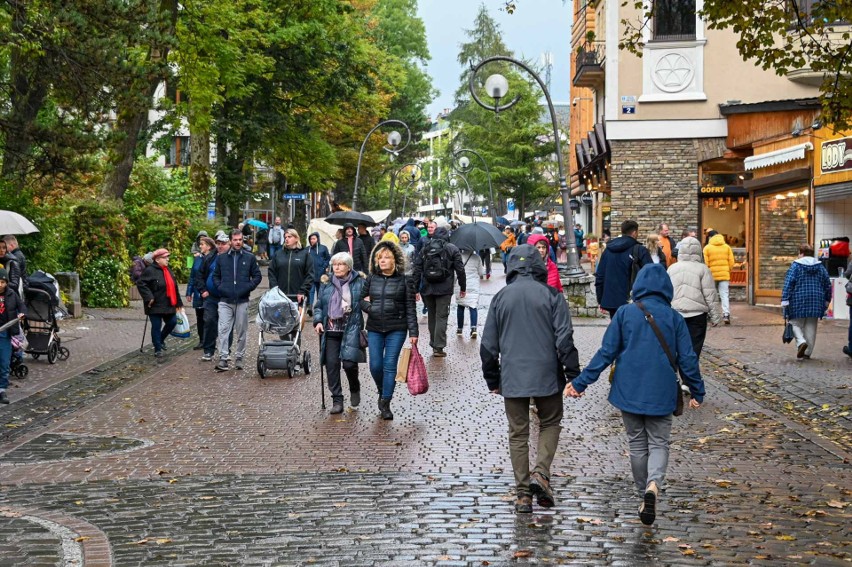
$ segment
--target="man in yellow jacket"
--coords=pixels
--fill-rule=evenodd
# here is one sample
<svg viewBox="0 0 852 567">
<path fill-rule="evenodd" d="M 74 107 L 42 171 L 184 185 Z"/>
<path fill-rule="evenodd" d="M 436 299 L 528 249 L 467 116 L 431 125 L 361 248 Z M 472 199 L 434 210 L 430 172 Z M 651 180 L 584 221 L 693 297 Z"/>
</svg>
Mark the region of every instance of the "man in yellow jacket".
<svg viewBox="0 0 852 567">
<path fill-rule="evenodd" d="M 709 241 L 703 250 L 704 259 L 713 276 L 721 302 L 722 307 L 724 324 L 730 325 L 729 289 L 729 285 L 731 277 L 731 271 L 734 265 L 734 257 L 731 247 L 726 243 L 723 235 L 714 230 L 708 232 Z"/>
</svg>

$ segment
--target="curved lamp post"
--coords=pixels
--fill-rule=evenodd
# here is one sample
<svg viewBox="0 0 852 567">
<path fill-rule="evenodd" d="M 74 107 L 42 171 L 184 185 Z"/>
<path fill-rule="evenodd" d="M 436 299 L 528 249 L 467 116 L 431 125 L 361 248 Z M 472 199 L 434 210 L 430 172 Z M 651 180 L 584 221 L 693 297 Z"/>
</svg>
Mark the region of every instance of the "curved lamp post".
<svg viewBox="0 0 852 567">
<path fill-rule="evenodd" d="M 401 134 L 396 129 L 387 134 L 387 141 L 388 145 L 382 148 L 393 156 L 395 156 L 407 147 L 411 140 L 411 133 L 407 124 L 400 120 L 390 119 L 381 122 L 371 129 L 366 136 L 360 148 L 356 171 L 356 175 L 352 203 L 352 209 L 357 211 L 358 186 L 360 175 L 360 168 L 365 147 L 371 135 L 380 127 L 391 124 L 396 124 L 402 126 L 405 130 L 407 137 L 404 145 L 400 148 L 398 147 L 402 140 Z"/>
<path fill-rule="evenodd" d="M 487 177 L 490 196 L 489 210 L 493 225 L 496 224 L 496 216 L 494 210 L 494 197 L 490 173 L 486 161 L 478 152 L 467 148 L 463 148 L 453 152 L 453 161 L 452 163 L 453 169 L 466 176 L 473 168 L 469 158 L 465 154 L 470 154 L 476 156 L 481 161 Z"/>
<path fill-rule="evenodd" d="M 419 181 L 422 176 L 422 170 L 419 164 L 412 162 L 403 165 L 393 172 L 392 180 L 391 184 L 389 201 L 389 205 L 392 211 L 391 215 L 393 218 L 393 201 L 395 190 L 395 184 L 397 176 L 407 168 L 411 168 L 409 175 L 409 180 L 405 190 L 403 204 L 401 214 L 405 213 L 405 208 L 407 193 L 412 186 Z"/>
<path fill-rule="evenodd" d="M 507 56 L 493 56 L 482 61 L 473 68 L 469 80 L 469 89 L 475 102 L 485 109 L 492 110 L 496 113 L 509 109 L 520 100 L 520 94 L 516 96 L 506 104 L 500 105 L 500 100 L 508 94 L 509 87 L 508 80 L 500 74 L 495 74 L 488 77 L 485 83 L 485 90 L 494 101 L 493 105 L 485 104 L 476 93 L 475 84 L 475 78 L 478 71 L 487 64 L 498 61 L 510 63 L 521 68 L 531 75 L 538 83 L 545 96 L 551 119 L 555 142 L 559 177 L 559 186 L 562 198 L 562 203 L 568 261 L 566 273 L 569 277 L 586 275 L 580 264 L 575 239 L 569 236 L 570 221 L 574 216 L 569 204 L 570 196 L 570 191 L 567 185 L 567 179 L 564 167 L 558 126 L 556 116 L 551 98 L 548 89 L 539 76 L 528 66 L 522 62 Z"/>
<path fill-rule="evenodd" d="M 460 193 L 456 190 L 458 185 L 456 178 L 461 178 L 464 182 L 467 189 L 467 193 L 470 199 L 470 209 L 471 215 L 475 221 L 475 216 L 473 213 L 473 193 L 470 185 L 465 175 L 458 173 L 452 173 L 449 180 L 449 184 L 453 189 L 456 196 Z M 460 213 L 464 214 L 464 206 L 463 199 L 460 197 Z"/>
</svg>

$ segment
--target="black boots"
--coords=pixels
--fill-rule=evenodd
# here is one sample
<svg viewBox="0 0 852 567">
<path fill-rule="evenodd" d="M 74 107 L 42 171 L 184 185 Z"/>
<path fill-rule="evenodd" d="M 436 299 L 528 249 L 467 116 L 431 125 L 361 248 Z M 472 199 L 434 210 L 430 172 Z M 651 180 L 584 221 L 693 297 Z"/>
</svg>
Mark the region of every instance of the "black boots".
<svg viewBox="0 0 852 567">
<path fill-rule="evenodd" d="M 378 404 L 382 419 L 387 420 L 393 420 L 393 415 L 390 409 L 390 400 L 386 399 L 380 398 Z"/>
</svg>

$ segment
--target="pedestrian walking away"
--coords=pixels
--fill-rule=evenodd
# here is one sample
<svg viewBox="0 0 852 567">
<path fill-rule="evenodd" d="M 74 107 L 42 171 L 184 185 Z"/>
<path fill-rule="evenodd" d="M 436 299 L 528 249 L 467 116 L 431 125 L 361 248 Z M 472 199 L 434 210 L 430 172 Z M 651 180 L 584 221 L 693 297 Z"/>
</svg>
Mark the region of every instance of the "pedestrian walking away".
<svg viewBox="0 0 852 567">
<path fill-rule="evenodd" d="M 137 284 L 143 303 L 145 314 L 149 317 L 151 324 L 151 337 L 155 352 L 155 357 L 161 358 L 166 347 L 165 340 L 174 329 L 177 323 L 176 313 L 183 305 L 175 278 L 168 266 L 170 254 L 167 249 L 163 248 L 155 251 L 152 256 L 154 263 L 145 268 Z"/>
<path fill-rule="evenodd" d="M 680 392 L 676 371 L 665 350 L 670 351 L 692 395 L 688 406 L 697 410 L 706 393 L 696 357 L 684 318 L 670 306 L 673 295 L 672 283 L 663 265 L 655 264 L 642 268 L 633 286 L 634 303 L 619 309 L 605 332 L 600 348 L 580 375 L 565 387 L 565 396 L 581 397 L 588 386 L 595 382 L 607 366 L 614 365 L 608 401 L 620 410 L 628 440 L 631 467 L 634 483 L 641 496 L 639 517 L 643 524 L 650 525 L 655 521 L 659 494 L 667 473 L 673 415 Z M 653 325 L 659 329 L 663 339 L 657 337 Z M 648 319 L 642 309 L 649 313 Z"/>
<path fill-rule="evenodd" d="M 673 285 L 673 299 L 670 305 L 684 317 L 696 355 L 700 358 L 706 335 L 709 314 L 710 322 L 715 328 L 721 321 L 722 317 L 713 278 L 709 269 L 702 261 L 702 248 L 699 241 L 692 237 L 685 237 L 680 243 L 678 262 L 669 266 L 668 273 Z"/>
<path fill-rule="evenodd" d="M 539 252 L 530 245 L 515 246 L 508 259 L 507 285 L 494 296 L 485 325 L 480 350 L 483 373 L 489 392 L 503 396 L 508 425 L 509 451 L 516 484 L 516 498 L 515 508 L 518 513 L 532 513 L 532 496 L 542 508 L 554 507 L 556 499 L 550 483 L 552 462 L 557 449 L 563 413 L 562 390 L 567 381 L 577 376 L 580 372 L 578 353 L 574 343 L 571 316 L 562 294 L 546 284 L 547 268 Z M 535 464 L 531 473 L 529 456 L 530 404 L 531 398 L 537 410 L 539 429 Z"/>
<path fill-rule="evenodd" d="M 331 255 L 327 247 L 320 242 L 320 236 L 319 232 L 314 232 L 308 236 L 309 251 L 312 257 L 314 274 L 312 286 L 310 290 L 308 306 L 309 304 L 308 314 L 312 316 L 312 311 L 321 283 L 322 276 L 328 274 Z"/>
<path fill-rule="evenodd" d="M 454 278 L 458 279 L 459 297 L 464 298 L 467 290 L 467 282 L 463 263 L 459 249 L 448 241 L 449 235 L 446 228 L 439 226 L 416 258 L 413 281 L 422 283 L 418 299 L 422 298 L 425 307 L 428 311 L 428 326 L 431 346 L 435 357 L 446 357 L 445 349 L 447 344 L 446 335 L 450 305 L 454 287 Z"/>
<path fill-rule="evenodd" d="M 0 327 L 16 319 L 23 319 L 26 313 L 26 309 L 23 301 L 9 285 L 9 275 L 6 269 L 0 267 Z M 0 333 L 0 404 L 10 404 L 7 393 L 12 355 L 12 337 L 20 332 L 20 325 L 14 325 Z"/>
<path fill-rule="evenodd" d="M 639 271 L 642 267 L 652 263 L 651 257 L 646 247 L 639 243 L 637 239 L 638 231 L 638 223 L 632 220 L 627 220 L 622 223 L 621 228 L 622 235 L 609 241 L 597 264 L 595 275 L 595 287 L 597 300 L 600 306 L 609 313 L 612 319 L 619 307 L 628 303 L 632 286 Z"/>
<path fill-rule="evenodd" d="M 705 263 L 711 271 L 715 282 L 720 299 L 724 324 L 729 326 L 730 322 L 729 288 L 732 269 L 734 265 L 734 259 L 732 248 L 726 243 L 723 235 L 714 230 L 707 232 L 708 242 L 703 251 Z"/>
<path fill-rule="evenodd" d="M 284 229 L 282 226 L 280 217 L 276 217 L 274 224 L 269 230 L 267 237 L 268 243 L 268 253 L 271 260 L 284 245 Z"/>
<path fill-rule="evenodd" d="M 314 311 L 313 322 L 315 330 L 320 336 L 320 364 L 324 366 L 328 376 L 328 385 L 332 400 L 331 414 L 343 413 L 344 398 L 341 383 L 341 365 L 348 381 L 351 408 L 358 407 L 360 403 L 360 382 L 358 376 L 358 364 L 366 362 L 366 349 L 361 343 L 363 320 L 360 301 L 365 284 L 365 275 L 352 270 L 353 261 L 349 253 L 341 252 L 331 258 L 332 275 L 323 275 Z"/>
<path fill-rule="evenodd" d="M 371 272 L 363 289 L 360 304 L 362 310 L 368 314 L 366 329 L 368 333 L 369 369 L 378 391 L 378 407 L 383 420 L 392 420 L 393 416 L 390 406 L 395 387 L 395 380 L 400 353 L 407 335 L 412 346 L 417 344 L 419 331 L 416 314 L 414 286 L 412 280 L 404 275 L 404 256 L 399 247 L 392 242 L 382 241 L 375 246 L 371 262 Z"/>
<path fill-rule="evenodd" d="M 791 265 L 786 274 L 781 299 L 781 304 L 792 326 L 797 348 L 797 359 L 810 359 L 815 346 L 818 324 L 818 320 L 824 316 L 832 297 L 830 276 L 824 265 L 815 258 L 813 246 L 803 243 L 798 250 L 798 257 Z"/>
<path fill-rule="evenodd" d="M 454 293 L 457 306 L 456 312 L 457 326 L 456 336 L 463 336 L 465 309 L 470 312 L 470 338 L 475 339 L 478 335 L 478 313 L 480 289 L 480 280 L 484 272 L 479 254 L 472 250 L 461 250 L 461 255 L 464 267 L 467 288 L 464 297 L 461 296 L 461 290 L 457 281 L 454 286 Z"/>
<path fill-rule="evenodd" d="M 250 294 L 261 282 L 262 276 L 254 255 L 243 248 L 243 233 L 238 229 L 230 233 L 230 251 L 217 257 L 212 276 L 214 288 L 220 299 L 218 307 L 219 313 L 218 338 L 219 361 L 214 369 L 219 372 L 229 371 L 230 357 L 230 336 L 232 332 L 236 342 L 235 365 L 236 369 L 242 369 L 246 348 L 246 335 L 248 323 L 248 306 Z"/>
</svg>

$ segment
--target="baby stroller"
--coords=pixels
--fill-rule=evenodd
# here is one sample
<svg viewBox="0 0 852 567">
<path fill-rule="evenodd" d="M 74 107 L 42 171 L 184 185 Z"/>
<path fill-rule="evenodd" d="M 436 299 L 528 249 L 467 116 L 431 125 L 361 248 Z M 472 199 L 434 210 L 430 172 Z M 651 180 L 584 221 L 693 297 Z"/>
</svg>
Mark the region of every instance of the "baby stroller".
<svg viewBox="0 0 852 567">
<path fill-rule="evenodd" d="M 299 306 L 276 287 L 266 292 L 260 300 L 256 322 L 259 328 L 259 349 L 257 361 L 257 369 L 261 379 L 265 378 L 269 370 L 286 370 L 289 379 L 299 370 L 309 375 L 311 370 L 311 353 L 301 351 L 301 325 L 306 307 L 305 301 Z M 275 333 L 279 338 L 268 340 L 264 337 L 265 333 Z"/>
<path fill-rule="evenodd" d="M 27 312 L 27 316 L 24 322 L 24 329 L 28 346 L 25 352 L 37 360 L 42 355 L 46 355 L 49 363 L 53 364 L 58 360 L 67 360 L 71 352 L 65 347 L 61 346 L 61 340 L 59 336 L 58 315 L 63 314 L 58 305 L 58 298 L 45 290 L 31 286 L 24 291 Z"/>
<path fill-rule="evenodd" d="M 29 370 L 23 359 L 23 354 L 25 346 L 25 339 L 23 334 L 11 336 L 12 351 L 12 355 L 10 363 L 10 374 L 20 379 L 26 378 L 28 374 Z"/>
</svg>

